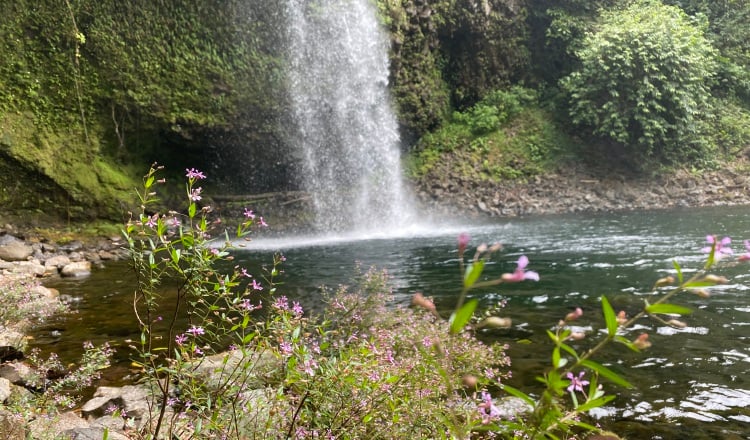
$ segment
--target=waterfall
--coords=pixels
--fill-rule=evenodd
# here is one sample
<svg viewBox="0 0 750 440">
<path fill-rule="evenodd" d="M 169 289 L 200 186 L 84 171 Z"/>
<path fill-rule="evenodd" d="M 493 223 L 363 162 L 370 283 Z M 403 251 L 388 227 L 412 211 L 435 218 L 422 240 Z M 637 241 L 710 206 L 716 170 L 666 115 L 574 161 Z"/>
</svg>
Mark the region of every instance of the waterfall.
<svg viewBox="0 0 750 440">
<path fill-rule="evenodd" d="M 312 194 L 315 213 L 314 227 L 321 233 L 377 233 L 407 227 L 414 217 L 409 194 L 403 178 L 400 160 L 400 139 L 396 119 L 391 106 L 388 87 L 389 71 L 389 39 L 378 20 L 372 0 L 287 0 L 288 27 L 289 88 L 295 126 L 293 140 L 302 155 L 301 186 Z"/>
</svg>

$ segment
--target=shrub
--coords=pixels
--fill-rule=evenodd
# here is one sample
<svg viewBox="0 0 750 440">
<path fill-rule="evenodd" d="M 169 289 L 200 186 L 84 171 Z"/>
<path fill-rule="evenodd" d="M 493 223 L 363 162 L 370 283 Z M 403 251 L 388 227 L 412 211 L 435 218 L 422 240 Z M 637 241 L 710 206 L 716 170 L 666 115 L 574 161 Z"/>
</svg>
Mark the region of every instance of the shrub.
<svg viewBox="0 0 750 440">
<path fill-rule="evenodd" d="M 650 158 L 669 161 L 706 158 L 711 150 L 704 133 L 704 125 L 713 115 L 710 88 L 717 67 L 716 52 L 704 35 L 705 25 L 695 22 L 677 7 L 662 5 L 659 1 L 637 1 L 625 10 L 611 10 L 602 14 L 597 31 L 587 36 L 578 55 L 582 66 L 562 80 L 562 86 L 570 95 L 569 113 L 575 123 L 587 128 L 595 135 L 623 144 L 630 149 L 634 163 L 642 165 Z"/>
</svg>

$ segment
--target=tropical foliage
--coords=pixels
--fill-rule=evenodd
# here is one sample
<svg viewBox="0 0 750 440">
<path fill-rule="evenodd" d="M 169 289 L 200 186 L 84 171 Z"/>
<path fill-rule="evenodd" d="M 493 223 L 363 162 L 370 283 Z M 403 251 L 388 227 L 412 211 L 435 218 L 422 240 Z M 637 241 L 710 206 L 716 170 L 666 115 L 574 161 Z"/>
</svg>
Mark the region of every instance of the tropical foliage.
<svg viewBox="0 0 750 440">
<path fill-rule="evenodd" d="M 706 125 L 714 115 L 711 86 L 716 74 L 716 52 L 705 35 L 705 24 L 692 19 L 677 7 L 663 5 L 659 2 L 646 1 L 635 3 L 626 9 L 608 11 L 603 14 L 595 33 L 588 34 L 578 54 L 582 66 L 563 80 L 563 87 L 570 95 L 570 114 L 574 122 L 588 128 L 595 134 L 626 146 L 635 162 L 656 158 L 664 160 L 707 159 L 711 151 L 706 138 Z"/>
</svg>

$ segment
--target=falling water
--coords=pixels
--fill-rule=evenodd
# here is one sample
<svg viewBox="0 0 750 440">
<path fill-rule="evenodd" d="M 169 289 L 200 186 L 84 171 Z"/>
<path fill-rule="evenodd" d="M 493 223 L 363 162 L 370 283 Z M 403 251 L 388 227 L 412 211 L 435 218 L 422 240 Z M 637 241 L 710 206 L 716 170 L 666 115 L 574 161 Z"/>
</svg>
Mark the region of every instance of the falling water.
<svg viewBox="0 0 750 440">
<path fill-rule="evenodd" d="M 346 233 L 375 233 L 400 229 L 409 224 L 413 216 L 407 189 L 403 180 L 400 162 L 400 141 L 397 124 L 389 99 L 388 80 L 389 73 L 388 38 L 378 21 L 373 4 L 370 0 L 287 0 L 289 21 L 289 84 L 296 128 L 295 141 L 303 155 L 302 186 L 312 194 L 315 213 L 315 228 L 320 232 Z"/>
</svg>

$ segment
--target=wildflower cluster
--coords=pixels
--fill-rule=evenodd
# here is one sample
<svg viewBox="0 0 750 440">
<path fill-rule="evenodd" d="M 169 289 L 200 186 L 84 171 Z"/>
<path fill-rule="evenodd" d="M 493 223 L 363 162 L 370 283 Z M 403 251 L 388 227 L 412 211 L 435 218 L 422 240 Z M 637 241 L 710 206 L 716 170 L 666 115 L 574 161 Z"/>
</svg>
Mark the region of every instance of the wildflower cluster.
<svg viewBox="0 0 750 440">
<path fill-rule="evenodd" d="M 370 270 L 359 286 L 326 294 L 326 310 L 316 317 L 278 289 L 284 256 L 275 254 L 271 267 L 258 276 L 232 263 L 232 247 L 255 226 L 266 226 L 264 220 L 247 207 L 233 242 L 226 231 L 220 243 L 211 236 L 223 223 L 211 219 L 211 207 L 197 205 L 204 200 L 198 183 L 207 177 L 198 170 L 188 168 L 185 211 L 162 213 L 155 209 L 156 167 L 144 179 L 140 213 L 134 216 L 124 230 L 138 282 L 134 303 L 142 334 L 139 346 L 135 346 L 145 382 L 152 387 L 151 411 L 140 432 L 149 438 L 185 437 L 212 439 L 292 438 L 510 438 L 529 439 L 568 438 L 599 429 L 584 421 L 587 411 L 606 404 L 615 397 L 605 392 L 607 383 L 628 387 L 631 383 L 592 358 L 613 341 L 638 352 L 651 346 L 648 333 L 629 335 L 634 322 L 647 316 L 671 326 L 685 325 L 674 316 L 688 314 L 690 309 L 667 302 L 681 291 L 709 297 L 708 288 L 727 280 L 709 272 L 718 260 L 732 255 L 729 239 L 708 238 L 708 259 L 704 268 L 685 280 L 680 265 L 674 263 L 674 275 L 658 280 L 653 288 L 658 298 L 632 317 L 615 309 L 606 297 L 601 298 L 604 328 L 589 334 L 573 324 L 590 316 L 580 308 L 574 308 L 547 332 L 553 344 L 550 366 L 537 377 L 545 389 L 536 397 L 505 384 L 510 363 L 501 344 L 483 344 L 476 335 L 485 329 L 510 326 L 510 318 L 498 316 L 503 304 L 478 314 L 478 299 L 469 293 L 484 287 L 541 280 L 525 255 L 518 257 L 514 271 L 486 280 L 484 271 L 487 261 L 502 249 L 501 244 L 479 245 L 471 258 L 465 259 L 470 240 L 464 233 L 457 240 L 462 287 L 455 309 L 446 323 L 429 296 L 414 294 L 411 308 L 391 305 L 386 273 Z M 523 402 L 527 410 L 507 413 L 497 399 L 506 394 Z M 173 310 L 166 312 L 159 304 L 166 292 L 175 296 Z M 747 253 L 738 260 L 750 259 L 750 242 Z"/>
</svg>

